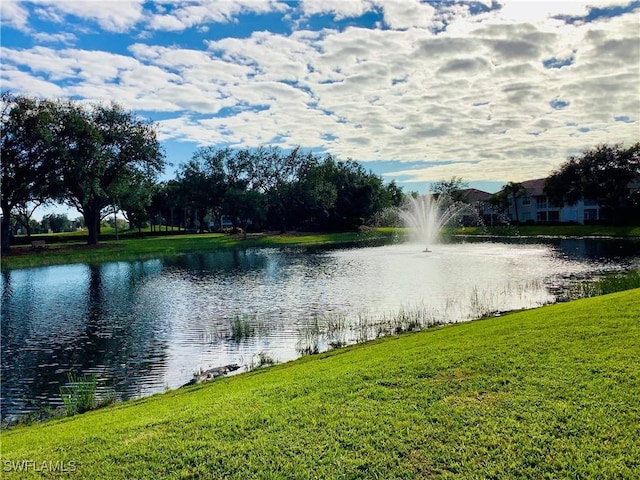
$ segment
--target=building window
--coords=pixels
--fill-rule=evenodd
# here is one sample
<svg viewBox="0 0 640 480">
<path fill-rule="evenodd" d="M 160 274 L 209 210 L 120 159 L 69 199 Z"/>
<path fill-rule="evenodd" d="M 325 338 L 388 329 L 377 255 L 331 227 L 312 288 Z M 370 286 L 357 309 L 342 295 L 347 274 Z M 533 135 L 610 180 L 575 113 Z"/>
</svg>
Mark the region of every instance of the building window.
<svg viewBox="0 0 640 480">
<path fill-rule="evenodd" d="M 527 196 L 526 196 L 522 198 L 522 205 L 525 206 L 529 206 L 531 203 L 531 198 Z"/>
<path fill-rule="evenodd" d="M 547 222 L 547 212 L 545 211 L 541 211 L 543 212 L 537 212 L 536 220 L 538 223 L 542 223 Z"/>
<path fill-rule="evenodd" d="M 536 201 L 536 207 L 539 209 L 547 208 L 548 206 L 547 196 L 537 196 L 535 197 Z"/>
<path fill-rule="evenodd" d="M 597 220 L 598 218 L 598 214 L 597 209 L 585 209 L 584 212 L 584 220 L 586 221 Z"/>
<path fill-rule="evenodd" d="M 548 214 L 548 221 L 551 222 L 558 222 L 559 220 L 559 211 L 555 210 L 553 211 L 549 211 Z"/>
</svg>

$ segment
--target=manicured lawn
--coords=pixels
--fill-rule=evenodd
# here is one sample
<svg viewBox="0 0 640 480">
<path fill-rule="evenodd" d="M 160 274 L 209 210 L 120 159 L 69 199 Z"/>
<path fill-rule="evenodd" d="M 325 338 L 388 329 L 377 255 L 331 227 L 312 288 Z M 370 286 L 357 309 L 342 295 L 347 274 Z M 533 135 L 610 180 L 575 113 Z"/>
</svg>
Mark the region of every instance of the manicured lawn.
<svg viewBox="0 0 640 480">
<path fill-rule="evenodd" d="M 11 475 L 12 462 L 55 462 L 73 470 L 62 475 L 96 479 L 163 478 L 522 478 L 640 478 L 640 289 L 624 292 L 395 337 L 304 358 L 297 361 L 68 418 L 2 432 L 2 466 L 8 478 L 35 478 L 41 475 L 31 470 Z"/>
</svg>

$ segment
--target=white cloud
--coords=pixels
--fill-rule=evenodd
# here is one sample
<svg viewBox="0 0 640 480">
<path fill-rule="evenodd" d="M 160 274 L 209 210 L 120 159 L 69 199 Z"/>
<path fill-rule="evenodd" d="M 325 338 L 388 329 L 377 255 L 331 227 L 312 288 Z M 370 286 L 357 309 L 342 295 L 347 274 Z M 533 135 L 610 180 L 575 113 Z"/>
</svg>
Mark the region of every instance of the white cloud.
<svg viewBox="0 0 640 480">
<path fill-rule="evenodd" d="M 305 2 L 302 6 L 307 15 L 323 13 L 344 19 L 377 8 L 388 28 L 371 29 L 353 26 L 344 29 L 296 30 L 288 34 L 257 31 L 247 38 L 228 38 L 206 42 L 206 50 L 140 43 L 130 44 L 127 55 L 68 48 L 3 49 L 2 76 L 4 86 L 47 96 L 74 95 L 93 100 L 114 99 L 135 110 L 164 114 L 159 126 L 162 138 L 208 144 L 246 146 L 274 143 L 284 146 L 321 147 L 343 159 L 408 161 L 425 160 L 434 163 L 427 168 L 406 171 L 400 166 L 396 175 L 414 181 L 432 181 L 457 175 L 469 180 L 522 180 L 546 175 L 570 154 L 576 154 L 600 142 L 637 142 L 640 117 L 640 63 L 631 60 L 640 58 L 636 13 L 574 24 L 548 18 L 559 14 L 584 15 L 588 10 L 583 2 L 554 2 L 541 6 L 535 15 L 517 9 L 529 6 L 517 3 L 473 16 L 466 5 L 453 5 L 439 12 L 430 4 L 391 3 L 365 0 L 358 2 Z M 267 12 L 291 9 L 276 1 L 244 2 L 163 2 L 154 12 L 143 13 L 153 27 L 177 31 L 218 21 L 233 21 L 241 11 Z M 447 28 L 439 32 L 431 29 L 446 18 Z"/>
<path fill-rule="evenodd" d="M 302 0 L 301 5 L 301 9 L 305 17 L 309 17 L 322 14 L 331 14 L 338 20 L 346 18 L 358 17 L 374 8 L 373 2 L 365 0 L 326 0 L 322 1 L 316 0 Z"/>
<path fill-rule="evenodd" d="M 71 33 L 65 32 L 54 34 L 43 32 L 39 32 L 32 35 L 35 40 L 39 43 L 60 43 L 69 45 L 75 43 L 77 40 L 77 36 Z"/>
<path fill-rule="evenodd" d="M 6 0 L 0 3 L 0 15 L 1 25 L 10 27 L 22 31 L 28 31 L 28 10 L 21 5 L 17 0 Z"/>
<path fill-rule="evenodd" d="M 73 16 L 85 20 L 96 22 L 102 29 L 113 32 L 124 32 L 128 31 L 144 19 L 143 0 L 36 0 L 38 16 L 63 23 L 66 16 Z"/>
<path fill-rule="evenodd" d="M 12 65 L 8 65 L 3 62 L 0 66 L 0 75 L 2 87 L 17 93 L 23 93 L 29 95 L 36 95 L 51 98 L 57 98 L 63 96 L 64 92 L 62 88 L 52 82 L 44 80 L 31 74 L 18 69 Z"/>
<path fill-rule="evenodd" d="M 624 0 L 566 0 L 560 1 L 538 0 L 501 0 L 502 7 L 500 11 L 499 18 L 504 21 L 516 23 L 523 22 L 528 22 L 532 23 L 541 22 L 553 17 L 564 16 L 584 17 L 588 14 L 590 8 L 602 8 L 629 4 Z"/>
<path fill-rule="evenodd" d="M 169 2 L 160 0 L 159 4 L 172 5 L 171 9 L 160 9 L 163 11 L 152 16 L 149 21 L 149 27 L 153 30 L 178 31 L 208 23 L 225 23 L 234 22 L 239 14 L 247 13 L 264 14 L 274 12 L 284 12 L 289 9 L 287 3 L 274 0 L 233 0 Z"/>
<path fill-rule="evenodd" d="M 413 27 L 422 28 L 427 28 L 433 26 L 435 10 L 430 3 L 424 3 L 419 0 L 379 0 L 377 4 L 382 8 L 384 21 L 391 29 L 408 29 Z"/>
</svg>

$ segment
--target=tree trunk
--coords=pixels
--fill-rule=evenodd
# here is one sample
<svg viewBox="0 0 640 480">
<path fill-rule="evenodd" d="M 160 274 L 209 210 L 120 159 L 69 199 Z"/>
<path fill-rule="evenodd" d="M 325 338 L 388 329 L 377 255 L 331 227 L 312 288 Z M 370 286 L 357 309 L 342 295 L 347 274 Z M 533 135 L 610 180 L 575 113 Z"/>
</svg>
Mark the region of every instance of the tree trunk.
<svg viewBox="0 0 640 480">
<path fill-rule="evenodd" d="M 206 210 L 197 210 L 197 214 L 199 223 L 199 233 L 204 233 L 205 231 L 205 226 L 204 219 L 206 215 Z"/>
<path fill-rule="evenodd" d="M 9 212 L 10 211 L 7 205 L 3 205 L 2 208 L 3 211 L 1 229 L 1 249 L 2 253 L 10 253 L 10 237 L 11 239 L 10 230 L 11 220 Z"/>
<path fill-rule="evenodd" d="M 94 210 L 90 208 L 85 208 L 83 214 L 85 221 L 86 226 L 88 230 L 88 245 L 97 245 L 98 243 L 99 228 L 100 222 L 100 214 L 99 210 Z"/>
<path fill-rule="evenodd" d="M 283 214 L 281 218 L 281 226 L 280 233 L 282 234 L 286 233 L 287 228 L 286 225 L 286 216 Z"/>
</svg>

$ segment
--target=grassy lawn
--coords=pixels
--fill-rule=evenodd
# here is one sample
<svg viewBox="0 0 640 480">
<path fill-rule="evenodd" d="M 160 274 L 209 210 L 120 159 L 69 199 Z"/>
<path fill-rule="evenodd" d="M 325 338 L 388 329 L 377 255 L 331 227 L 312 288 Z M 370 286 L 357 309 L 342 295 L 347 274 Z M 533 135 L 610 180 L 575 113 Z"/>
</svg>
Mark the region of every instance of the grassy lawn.
<svg viewBox="0 0 640 480">
<path fill-rule="evenodd" d="M 519 225 L 521 226 L 471 227 L 467 227 L 457 230 L 456 233 L 471 235 L 517 236 L 557 236 L 580 237 L 599 237 L 603 236 L 622 237 L 640 237 L 640 226 L 616 226 L 594 225 Z"/>
<path fill-rule="evenodd" d="M 42 474 L 33 470 L 12 475 L 13 462 L 27 461 L 66 466 L 68 476 L 93 479 L 166 478 L 520 478 L 640 478 L 640 289 L 624 292 L 394 337 L 304 358 L 289 363 L 68 418 L 2 431 L 2 467 L 7 478 L 36 478 Z"/>
<path fill-rule="evenodd" d="M 99 263 L 107 261 L 134 260 L 167 256 L 196 251 L 203 251 L 224 248 L 243 248 L 263 246 L 304 246 L 333 244 L 368 243 L 397 237 L 397 230 L 390 228 L 378 228 L 354 232 L 294 234 L 273 235 L 259 234 L 249 235 L 246 239 L 241 235 L 233 235 L 220 233 L 188 234 L 157 236 L 149 236 L 138 238 L 128 235 L 119 240 L 107 240 L 100 242 L 98 246 L 86 246 L 86 238 L 75 242 L 66 237 L 64 242 L 48 243 L 47 249 L 34 251 L 30 246 L 12 246 L 12 253 L 2 258 L 2 269 L 26 268 L 31 267 L 73 263 Z M 71 234 L 72 239 L 79 236 Z"/>
</svg>

